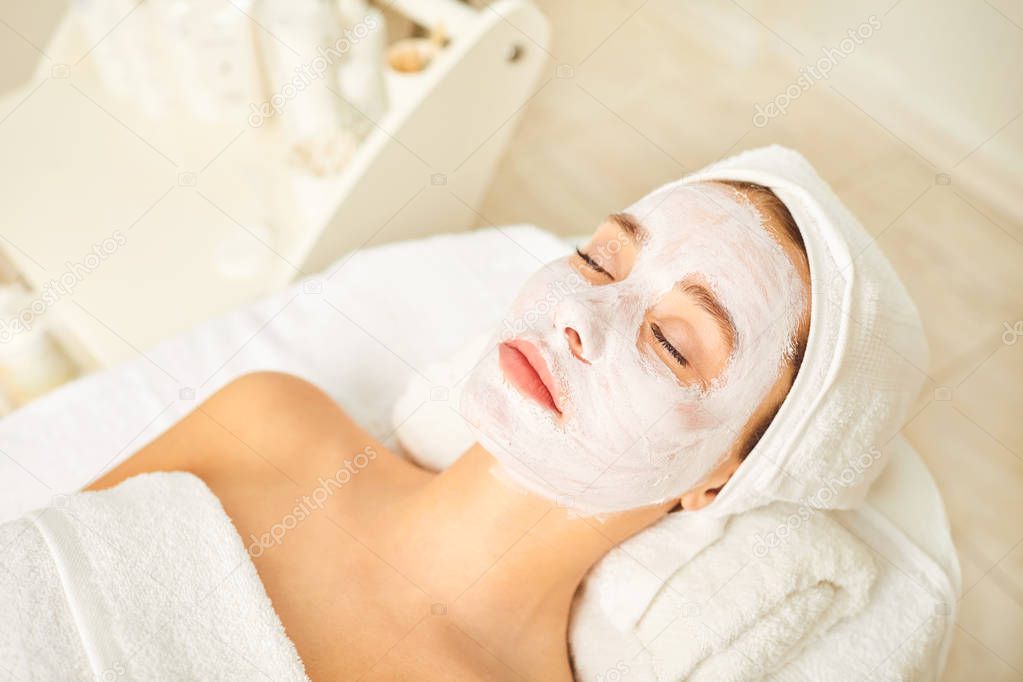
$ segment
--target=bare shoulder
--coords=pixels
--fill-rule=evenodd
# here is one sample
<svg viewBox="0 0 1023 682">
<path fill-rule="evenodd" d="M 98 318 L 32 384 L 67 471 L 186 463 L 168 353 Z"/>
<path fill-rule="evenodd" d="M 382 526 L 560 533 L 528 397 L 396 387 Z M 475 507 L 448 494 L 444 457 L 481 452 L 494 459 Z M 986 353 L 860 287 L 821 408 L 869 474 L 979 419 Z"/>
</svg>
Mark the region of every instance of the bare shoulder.
<svg viewBox="0 0 1023 682">
<path fill-rule="evenodd" d="M 279 433 L 281 429 L 292 428 L 299 436 L 355 426 L 346 412 L 321 389 L 312 383 L 299 377 L 281 372 L 261 371 L 243 375 L 227 384 L 215 393 L 196 410 L 212 421 L 222 421 L 224 429 L 237 429 L 251 434 L 264 433 Z"/>
<path fill-rule="evenodd" d="M 257 372 L 244 375 L 228 383 L 166 432 L 113 470 L 90 485 L 90 490 L 109 487 L 132 475 L 152 471 L 189 471 L 210 483 L 216 479 L 246 477 L 254 480 L 283 477 L 296 481 L 305 479 L 309 471 L 320 470 L 324 460 L 361 443 L 382 448 L 372 437 L 351 420 L 348 414 L 317 386 L 296 376 L 277 372 Z"/>
<path fill-rule="evenodd" d="M 284 397 L 300 400 L 307 404 L 318 403 L 336 405 L 325 392 L 314 384 L 295 375 L 274 371 L 256 371 L 239 376 L 222 387 L 208 399 L 206 403 L 227 403 L 241 399 L 248 400 L 253 398 L 270 401 Z"/>
</svg>

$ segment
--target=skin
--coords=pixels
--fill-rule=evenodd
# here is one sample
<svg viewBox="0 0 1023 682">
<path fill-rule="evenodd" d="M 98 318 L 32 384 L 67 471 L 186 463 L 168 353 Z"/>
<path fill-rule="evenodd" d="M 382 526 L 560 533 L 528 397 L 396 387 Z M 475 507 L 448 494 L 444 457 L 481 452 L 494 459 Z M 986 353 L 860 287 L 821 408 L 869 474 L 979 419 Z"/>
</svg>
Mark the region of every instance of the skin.
<svg viewBox="0 0 1023 682">
<path fill-rule="evenodd" d="M 679 502 L 687 511 L 707 506 L 739 465 L 739 445 L 757 419 L 781 402 L 791 384 L 792 370 L 784 370 L 737 440 L 735 448 L 705 481 L 675 500 L 598 519 L 580 517 L 520 488 L 500 476 L 495 460 L 481 445 L 475 445 L 438 475 L 420 469 L 374 440 L 321 390 L 295 377 L 274 373 L 253 373 L 231 382 L 163 435 L 85 489 L 102 490 L 143 472 L 187 471 L 202 479 L 219 499 L 247 547 L 266 590 L 311 679 L 414 680 L 572 680 L 566 634 L 572 598 L 589 569 L 612 547 L 658 520 Z M 678 317 L 690 325 L 701 347 L 690 368 L 679 368 L 681 381 L 706 381 L 724 369 L 730 348 L 711 316 L 681 290 L 665 298 L 651 314 L 668 323 Z M 250 543 L 276 526 L 342 468 L 351 474 L 277 542 L 261 548 Z M 626 277 L 639 245 L 631 242 L 614 255 L 614 276 Z M 797 246 L 779 238 L 809 287 L 809 276 Z M 621 228 L 609 220 L 599 228 L 588 248 Z M 566 341 L 578 357 L 586 357 L 578 334 L 566 328 Z M 357 453 L 373 453 L 360 468 L 351 464 Z M 636 344 L 651 342 L 641 335 Z"/>
</svg>

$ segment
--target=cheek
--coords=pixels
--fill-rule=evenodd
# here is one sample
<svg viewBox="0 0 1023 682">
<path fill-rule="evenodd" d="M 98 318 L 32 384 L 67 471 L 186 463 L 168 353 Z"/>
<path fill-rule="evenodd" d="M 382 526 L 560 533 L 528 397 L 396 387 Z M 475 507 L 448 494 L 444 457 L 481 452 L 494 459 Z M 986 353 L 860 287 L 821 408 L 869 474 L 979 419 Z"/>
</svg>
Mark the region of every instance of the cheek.
<svg viewBox="0 0 1023 682">
<path fill-rule="evenodd" d="M 680 428 L 690 431 L 710 429 L 719 425 L 720 421 L 704 407 L 700 401 L 695 399 L 685 399 L 676 406 L 673 411 Z"/>
<path fill-rule="evenodd" d="M 577 291 L 587 283 L 569 263 L 568 258 L 563 258 L 541 267 L 522 285 L 510 308 L 510 314 L 521 316 L 528 314 L 538 315 L 549 314 L 553 306 L 561 299 Z"/>
</svg>

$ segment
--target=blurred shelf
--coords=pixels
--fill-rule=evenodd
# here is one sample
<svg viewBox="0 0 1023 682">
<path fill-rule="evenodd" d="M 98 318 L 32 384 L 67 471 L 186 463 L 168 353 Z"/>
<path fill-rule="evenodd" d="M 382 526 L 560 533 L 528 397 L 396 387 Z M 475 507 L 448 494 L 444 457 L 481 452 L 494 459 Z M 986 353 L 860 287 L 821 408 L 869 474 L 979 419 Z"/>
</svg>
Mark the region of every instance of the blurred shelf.
<svg viewBox="0 0 1023 682">
<path fill-rule="evenodd" d="M 85 368 L 106 366 L 131 357 L 167 337 L 320 270 L 355 247 L 466 229 L 479 221 L 472 207 L 480 203 L 516 122 L 544 66 L 549 31 L 546 19 L 527 0 L 502 0 L 489 11 L 476 11 L 454 0 L 432 0 L 426 3 L 398 3 L 390 9 L 410 11 L 415 22 L 443 21 L 451 41 L 424 71 L 414 75 L 386 73 L 389 107 L 339 174 L 320 178 L 289 164 L 283 132 L 272 118 L 257 129 L 242 120 L 232 125 L 201 123 L 182 111 L 169 111 L 157 120 L 105 91 L 73 11 L 67 14 L 46 51 L 50 58 L 27 85 L 0 98 L 2 164 L 0 194 L 5 219 L 0 247 L 29 287 L 40 291 L 69 272 L 79 273 L 72 292 L 60 297 L 46 313 L 58 315 L 61 338 Z"/>
</svg>

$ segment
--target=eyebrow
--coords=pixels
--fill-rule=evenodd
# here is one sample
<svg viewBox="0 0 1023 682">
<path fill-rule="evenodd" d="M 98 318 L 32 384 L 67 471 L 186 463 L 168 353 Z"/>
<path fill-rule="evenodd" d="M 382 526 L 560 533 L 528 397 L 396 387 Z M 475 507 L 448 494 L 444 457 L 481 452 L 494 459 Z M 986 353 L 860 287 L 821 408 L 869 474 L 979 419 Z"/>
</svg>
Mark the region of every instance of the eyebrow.
<svg viewBox="0 0 1023 682">
<path fill-rule="evenodd" d="M 683 292 L 693 297 L 699 306 L 712 316 L 716 323 L 723 338 L 733 349 L 736 341 L 736 330 L 731 317 L 715 296 L 703 285 L 693 282 L 682 282 L 681 287 Z M 614 222 L 636 242 L 642 242 L 646 240 L 647 232 L 633 215 L 623 212 L 611 213 L 608 218 Z"/>
<path fill-rule="evenodd" d="M 608 218 L 619 226 L 633 241 L 640 242 L 645 241 L 647 234 L 645 230 L 635 217 L 627 213 L 618 212 L 610 214 Z"/>
<path fill-rule="evenodd" d="M 734 349 L 736 339 L 736 332 L 734 324 L 729 314 L 714 295 L 703 285 L 692 282 L 684 282 L 680 285 L 683 292 L 691 296 L 696 300 L 697 304 L 713 317 L 725 341 Z"/>
</svg>

